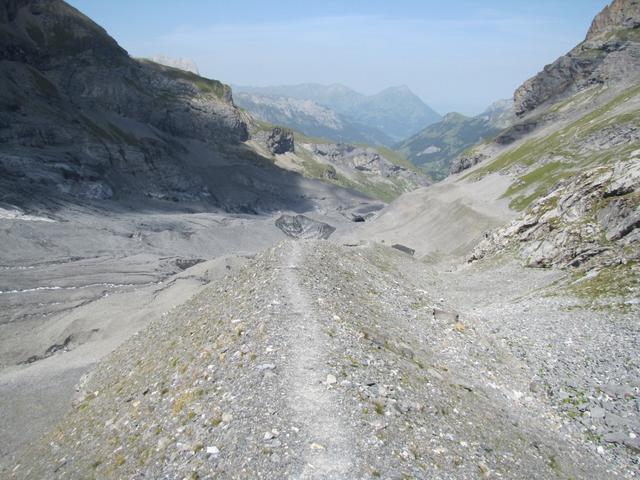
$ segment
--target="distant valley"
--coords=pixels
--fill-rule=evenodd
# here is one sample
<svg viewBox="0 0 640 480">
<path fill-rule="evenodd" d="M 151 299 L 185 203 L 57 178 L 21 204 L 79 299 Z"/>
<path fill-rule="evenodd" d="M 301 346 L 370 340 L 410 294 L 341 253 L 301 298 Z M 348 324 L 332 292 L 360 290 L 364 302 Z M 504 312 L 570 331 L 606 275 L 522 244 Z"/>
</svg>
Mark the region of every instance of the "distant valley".
<svg viewBox="0 0 640 480">
<path fill-rule="evenodd" d="M 440 116 L 405 86 L 389 88 L 375 95 L 366 96 L 342 85 L 301 84 L 303 85 L 266 87 L 249 87 L 235 86 L 238 104 L 265 121 L 280 122 L 284 125 L 301 131 L 310 136 L 323 136 L 333 140 L 351 142 L 363 142 L 386 146 L 409 137 L 426 126 L 440 120 Z"/>
</svg>

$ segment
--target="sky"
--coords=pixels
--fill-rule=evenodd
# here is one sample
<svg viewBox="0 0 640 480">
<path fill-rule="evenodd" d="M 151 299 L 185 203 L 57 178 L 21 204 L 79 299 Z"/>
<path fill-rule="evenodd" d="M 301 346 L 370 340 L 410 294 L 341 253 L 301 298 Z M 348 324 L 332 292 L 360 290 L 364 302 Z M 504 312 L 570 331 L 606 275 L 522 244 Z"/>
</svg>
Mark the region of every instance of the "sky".
<svg viewBox="0 0 640 480">
<path fill-rule="evenodd" d="M 372 94 L 391 86 L 406 85 L 439 113 L 457 111 L 469 115 L 479 113 L 496 99 L 509 98 L 520 84 L 583 40 L 594 16 L 607 4 L 607 0 L 321 0 L 182 0 L 67 0 L 102 26 L 134 57 L 146 57 L 158 54 L 193 59 L 204 76 L 237 85 L 261 86 L 306 83 L 343 84 L 363 93 Z"/>
</svg>

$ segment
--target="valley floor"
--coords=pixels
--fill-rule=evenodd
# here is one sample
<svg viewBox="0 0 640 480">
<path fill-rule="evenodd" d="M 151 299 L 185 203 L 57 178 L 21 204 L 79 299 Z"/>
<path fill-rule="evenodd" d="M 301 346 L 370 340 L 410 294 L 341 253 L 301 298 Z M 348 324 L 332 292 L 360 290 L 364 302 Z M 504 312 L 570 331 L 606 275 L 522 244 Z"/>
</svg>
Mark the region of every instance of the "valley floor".
<svg viewBox="0 0 640 480">
<path fill-rule="evenodd" d="M 80 478 L 93 470 L 95 477 L 120 477 L 143 473 L 152 478 L 178 478 L 195 471 L 200 478 L 219 475 L 228 478 L 473 478 L 493 476 L 507 478 L 632 478 L 637 469 L 638 395 L 638 359 L 627 353 L 638 351 L 637 305 L 622 312 L 585 310 L 575 298 L 557 294 L 566 277 L 554 271 L 524 269 L 507 259 L 446 269 L 421 262 L 376 243 L 347 248 L 330 242 L 286 242 L 264 252 L 221 280 L 215 280 L 191 300 L 157 319 L 99 364 L 83 386 L 78 401 L 56 430 L 4 464 L 18 478 L 45 478 L 53 474 Z M 73 350 L 41 361 L 64 360 Z"/>
</svg>

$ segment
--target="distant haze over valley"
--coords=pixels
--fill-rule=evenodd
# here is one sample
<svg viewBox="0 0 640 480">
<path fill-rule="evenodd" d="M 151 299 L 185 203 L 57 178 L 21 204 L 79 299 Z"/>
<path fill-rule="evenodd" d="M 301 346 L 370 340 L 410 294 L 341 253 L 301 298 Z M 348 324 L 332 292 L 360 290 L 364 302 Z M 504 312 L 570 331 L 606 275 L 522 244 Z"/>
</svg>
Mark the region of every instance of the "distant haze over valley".
<svg viewBox="0 0 640 480">
<path fill-rule="evenodd" d="M 374 95 L 367 96 L 341 84 L 324 85 L 318 84 L 301 84 L 299 85 L 260 87 L 234 86 L 235 98 L 238 104 L 263 120 L 297 129 L 308 135 L 326 137 L 335 140 L 343 140 L 385 145 L 389 145 L 413 135 L 423 128 L 440 120 L 440 115 L 427 105 L 406 86 L 390 87 Z"/>
</svg>

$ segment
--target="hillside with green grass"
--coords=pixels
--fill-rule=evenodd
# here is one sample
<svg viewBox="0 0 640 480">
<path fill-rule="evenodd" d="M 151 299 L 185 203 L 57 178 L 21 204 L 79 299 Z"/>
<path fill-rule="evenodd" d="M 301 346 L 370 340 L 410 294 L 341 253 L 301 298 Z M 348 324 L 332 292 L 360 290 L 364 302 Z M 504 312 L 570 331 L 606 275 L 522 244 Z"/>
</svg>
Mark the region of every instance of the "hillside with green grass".
<svg viewBox="0 0 640 480">
<path fill-rule="evenodd" d="M 406 140 L 393 147 L 434 180 L 441 180 L 448 177 L 453 160 L 467 149 L 495 135 L 510 123 L 513 117 L 512 101 L 499 101 L 490 107 L 480 115 L 473 117 L 468 117 L 458 113 L 447 114 L 440 122 L 428 126 L 418 133 Z"/>
</svg>

